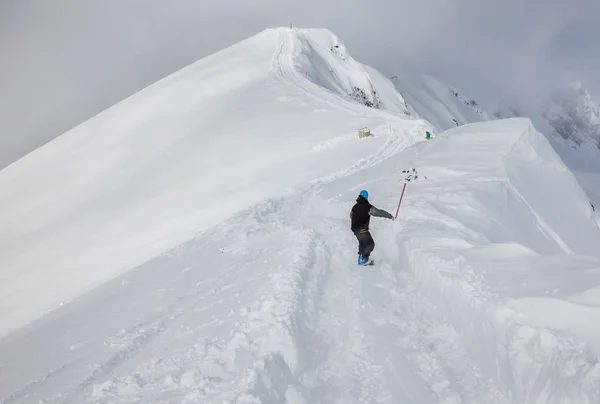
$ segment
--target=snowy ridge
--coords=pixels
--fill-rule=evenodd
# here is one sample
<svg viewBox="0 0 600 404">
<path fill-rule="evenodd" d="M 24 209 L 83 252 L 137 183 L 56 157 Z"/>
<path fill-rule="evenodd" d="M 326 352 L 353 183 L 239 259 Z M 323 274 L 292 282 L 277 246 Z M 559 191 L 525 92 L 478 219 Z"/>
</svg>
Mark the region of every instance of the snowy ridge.
<svg viewBox="0 0 600 404">
<path fill-rule="evenodd" d="M 332 33 L 273 28 L 208 57 L 154 84 L 56 139 L 0 172 L 0 259 L 2 263 L 0 294 L 0 336 L 37 318 L 84 293 L 212 227 L 250 205 L 271 196 L 281 195 L 316 178 L 341 169 L 378 151 L 388 136 L 406 136 L 407 145 L 421 138 L 429 124 L 423 121 L 393 114 L 383 109 L 369 108 L 351 99 L 328 90 L 349 74 L 356 83 L 370 81 L 356 62 L 342 68 L 343 60 L 332 54 L 327 61 L 337 60 L 339 64 L 319 73 L 322 86 L 315 85 L 296 69 L 314 49 L 329 49 Z M 357 128 L 370 126 L 375 137 L 359 142 Z M 391 84 L 380 79 L 381 92 L 394 92 Z"/>
<path fill-rule="evenodd" d="M 443 142 L 458 144 L 475 153 L 464 163 L 444 159 L 442 166 L 450 175 L 435 175 L 428 169 L 429 184 L 422 186 L 434 192 L 420 192 L 417 206 L 407 210 L 406 225 L 400 236 L 402 250 L 416 278 L 417 287 L 434 306 L 423 315 L 434 322 L 429 330 L 438 360 L 449 361 L 448 366 L 464 370 L 454 391 L 468 391 L 477 396 L 488 382 L 493 385 L 486 402 L 558 403 L 563 402 L 593 403 L 600 399 L 597 330 L 591 334 L 588 328 L 574 327 L 569 317 L 591 309 L 595 318 L 600 315 L 600 307 L 573 307 L 580 296 L 597 289 L 600 278 L 600 263 L 597 250 L 600 234 L 591 218 L 585 195 L 543 136 L 535 131 L 528 120 L 507 120 L 469 127 L 430 147 L 421 163 L 425 167 L 441 163 Z M 552 315 L 543 320 L 538 310 L 547 311 L 535 302 L 554 301 Z M 446 182 L 448 191 L 440 195 L 432 176 Z M 432 229 L 415 238 L 416 227 Z M 496 153 L 485 152 L 487 148 L 495 149 Z M 468 135 L 479 131 L 479 137 Z M 477 358 L 474 363 L 465 358 Z"/>
<path fill-rule="evenodd" d="M 281 69 L 281 74 L 314 95 L 315 91 L 313 84 L 329 91 L 328 98 L 334 104 L 366 113 L 356 103 L 398 114 L 407 114 L 408 110 L 404 100 L 394 88 L 393 84 L 379 72 L 369 67 L 356 62 L 349 54 L 344 45 L 335 34 L 327 30 L 307 29 L 295 29 L 292 33 L 282 33 L 283 40 L 280 54 L 285 54 L 289 61 L 277 64 Z M 328 93 L 317 91 L 320 96 L 324 96 Z"/>
<path fill-rule="evenodd" d="M 590 224 L 593 220 L 588 198 L 573 174 L 565 165 L 547 140 L 530 123 L 514 146 L 505 158 L 506 169 L 511 185 L 522 200 L 527 202 L 540 228 L 544 230 L 547 236 L 556 242 L 566 254 L 572 254 L 576 251 L 581 254 L 594 256 L 598 255 L 595 236 L 588 240 L 582 238 L 583 229 L 590 229 Z M 564 214 L 558 214 L 555 204 L 560 205 L 562 209 L 580 214 L 571 216 L 567 219 Z M 560 187 L 560 192 L 554 192 L 556 186 Z"/>
<path fill-rule="evenodd" d="M 600 150 L 599 146 L 600 138 L 600 108 L 596 102 L 580 83 L 571 83 L 568 85 L 557 87 L 541 105 L 533 110 L 519 107 L 520 111 L 506 102 L 501 103 L 494 114 L 498 118 L 530 116 L 536 128 L 548 138 L 553 147 L 570 170 L 574 173 L 586 192 L 592 204 L 600 204 Z"/>
</svg>

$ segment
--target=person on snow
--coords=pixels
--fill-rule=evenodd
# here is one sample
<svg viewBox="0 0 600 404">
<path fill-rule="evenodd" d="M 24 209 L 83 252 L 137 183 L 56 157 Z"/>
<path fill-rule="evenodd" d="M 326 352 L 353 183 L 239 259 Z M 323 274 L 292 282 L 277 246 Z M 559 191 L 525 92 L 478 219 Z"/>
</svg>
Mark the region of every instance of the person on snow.
<svg viewBox="0 0 600 404">
<path fill-rule="evenodd" d="M 362 190 L 356 200 L 356 203 L 353 207 L 350 213 L 351 223 L 351 230 L 355 235 L 359 243 L 358 252 L 358 263 L 364 265 L 368 263 L 370 254 L 374 249 L 375 243 L 369 231 L 370 216 L 381 217 L 394 220 L 394 217 L 386 211 L 377 208 L 370 204 L 368 200 L 368 193 L 366 190 Z"/>
</svg>

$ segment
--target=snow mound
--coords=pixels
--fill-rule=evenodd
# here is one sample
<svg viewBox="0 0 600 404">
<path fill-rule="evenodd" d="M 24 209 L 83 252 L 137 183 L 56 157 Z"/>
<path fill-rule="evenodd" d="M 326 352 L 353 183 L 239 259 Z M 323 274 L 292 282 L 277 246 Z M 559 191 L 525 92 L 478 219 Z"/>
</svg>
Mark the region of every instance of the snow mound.
<svg viewBox="0 0 600 404">
<path fill-rule="evenodd" d="M 161 80 L 100 114 L 0 171 L 0 301 L 0 336 L 57 307 L 209 229 L 250 205 L 269 197 L 281 195 L 316 178 L 344 168 L 379 151 L 383 147 L 402 148 L 422 138 L 427 123 L 367 107 L 354 101 L 341 104 L 330 92 L 309 82 L 296 68 L 301 65 L 308 69 L 306 55 L 324 47 L 321 42 L 330 32 L 270 29 L 210 56 Z M 332 52 L 329 58 L 314 61 L 332 77 L 345 77 L 349 72 Z M 364 140 L 358 139 L 357 130 L 367 125 L 375 136 Z M 353 80 L 368 82 L 367 76 L 361 78 L 358 64 L 353 63 Z"/>
</svg>

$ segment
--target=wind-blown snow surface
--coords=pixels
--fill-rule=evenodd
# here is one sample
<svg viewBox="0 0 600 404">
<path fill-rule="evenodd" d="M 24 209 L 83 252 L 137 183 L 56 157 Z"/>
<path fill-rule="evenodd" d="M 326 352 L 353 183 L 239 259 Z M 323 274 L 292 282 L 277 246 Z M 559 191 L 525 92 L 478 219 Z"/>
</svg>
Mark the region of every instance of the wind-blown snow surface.
<svg viewBox="0 0 600 404">
<path fill-rule="evenodd" d="M 221 149 L 202 151 L 201 146 L 219 139 L 206 136 L 195 145 L 189 136 L 172 159 L 162 156 L 137 169 L 128 187 L 143 179 L 155 199 L 164 186 L 170 198 L 157 200 L 155 207 L 170 207 L 204 231 L 101 286 L 0 340 L 0 403 L 360 403 L 597 403 L 600 399 L 600 326 L 600 231 L 582 189 L 545 140 L 525 118 L 466 125 L 415 144 L 428 124 L 349 102 L 341 90 L 325 91 L 311 78 L 301 70 L 302 41 L 312 37 L 323 52 L 330 47 L 308 31 L 293 34 L 277 29 L 245 43 L 272 49 L 273 64 L 265 63 L 267 79 L 246 93 L 247 106 L 227 98 L 228 107 L 253 112 L 240 116 L 262 129 L 254 133 L 249 151 L 267 147 L 278 138 L 280 149 L 261 151 L 271 168 L 256 178 L 248 160 L 232 161 L 254 188 L 225 194 L 227 187 L 242 187 L 244 182 L 210 185 L 192 156 L 196 152 L 206 159 Z M 373 218 L 371 227 L 376 241 L 375 267 L 356 266 L 356 240 L 349 230 L 348 212 L 360 188 L 369 189 L 373 205 L 394 212 L 407 168 L 418 170 L 418 178 L 408 183 L 399 222 Z M 184 196 L 211 209 L 229 195 L 236 202 L 212 222 L 177 199 Z M 354 124 L 383 125 L 372 139 L 356 140 Z M 87 266 L 78 267 L 83 278 L 107 263 L 93 262 L 109 252 L 102 251 L 86 258 Z M 174 170 L 153 188 L 148 168 L 166 159 L 157 171 Z M 138 188 L 114 195 L 140 205 L 146 195 Z M 158 209 L 148 211 L 169 235 L 183 229 L 160 218 Z M 147 215 L 140 223 L 130 222 L 142 235 L 154 230 Z M 27 162 L 9 172 L 11 176 L 46 155 L 42 149 Z M 78 204 L 90 215 L 106 204 Z M 294 134 L 287 143 L 276 136 L 284 127 Z M 43 233 L 43 229 L 21 236 L 23 242 Z M 55 263 L 54 274 L 73 276 Z M 113 245 L 131 240 L 115 233 Z M 90 243 L 70 252 L 85 255 Z M 116 209 L 117 217 L 127 222 L 129 215 Z M 60 219 L 49 212 L 48 227 Z M 347 80 L 360 81 L 356 70 Z"/>
</svg>

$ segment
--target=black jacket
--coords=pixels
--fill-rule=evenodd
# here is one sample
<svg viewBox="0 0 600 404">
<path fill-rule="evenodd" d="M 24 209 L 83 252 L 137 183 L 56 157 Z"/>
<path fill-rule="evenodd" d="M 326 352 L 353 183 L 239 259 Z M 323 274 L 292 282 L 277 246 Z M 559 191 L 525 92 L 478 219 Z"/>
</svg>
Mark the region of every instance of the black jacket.
<svg viewBox="0 0 600 404">
<path fill-rule="evenodd" d="M 356 201 L 357 202 L 353 207 L 350 213 L 351 223 L 351 230 L 354 232 L 362 230 L 363 231 L 368 231 L 369 227 L 370 217 L 373 216 L 393 219 L 393 216 L 389 213 L 383 210 L 377 208 L 370 204 L 367 199 L 359 195 Z"/>
</svg>

